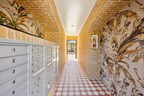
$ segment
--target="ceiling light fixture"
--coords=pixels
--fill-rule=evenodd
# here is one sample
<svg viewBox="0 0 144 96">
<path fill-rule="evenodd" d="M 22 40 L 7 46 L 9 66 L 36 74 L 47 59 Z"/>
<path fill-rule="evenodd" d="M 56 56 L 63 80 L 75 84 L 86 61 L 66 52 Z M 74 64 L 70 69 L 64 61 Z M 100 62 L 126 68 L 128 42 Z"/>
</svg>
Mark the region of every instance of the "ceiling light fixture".
<svg viewBox="0 0 144 96">
<path fill-rule="evenodd" d="M 73 27 L 75 27 L 75 25 L 70 25 Z"/>
</svg>

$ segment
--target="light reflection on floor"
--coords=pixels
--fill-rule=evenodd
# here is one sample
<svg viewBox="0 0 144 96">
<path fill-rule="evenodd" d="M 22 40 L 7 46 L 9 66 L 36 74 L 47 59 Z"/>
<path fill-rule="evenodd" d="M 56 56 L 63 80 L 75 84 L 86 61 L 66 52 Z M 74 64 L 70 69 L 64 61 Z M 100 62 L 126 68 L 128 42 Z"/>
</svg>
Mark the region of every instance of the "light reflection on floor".
<svg viewBox="0 0 144 96">
<path fill-rule="evenodd" d="M 75 54 L 68 54 L 68 60 L 76 60 L 76 58 Z"/>
</svg>

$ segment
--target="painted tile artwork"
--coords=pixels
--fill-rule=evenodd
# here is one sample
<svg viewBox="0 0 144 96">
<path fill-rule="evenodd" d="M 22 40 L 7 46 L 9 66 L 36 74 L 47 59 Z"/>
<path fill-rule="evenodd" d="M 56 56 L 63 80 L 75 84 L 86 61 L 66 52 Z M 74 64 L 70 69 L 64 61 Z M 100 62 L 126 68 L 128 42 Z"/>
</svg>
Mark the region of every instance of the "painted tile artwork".
<svg viewBox="0 0 144 96">
<path fill-rule="evenodd" d="M 33 17 L 30 13 L 26 11 L 24 7 L 23 7 L 14 0 L 0 0 L 0 24 L 8 27 L 17 30 L 27 33 L 43 38 L 44 37 L 40 27 L 38 23 L 37 24 L 33 18 Z"/>
<path fill-rule="evenodd" d="M 109 88 L 112 92 L 113 92 L 114 96 L 144 96 L 144 46 L 144 0 L 135 0 L 135 1 L 123 9 L 109 20 L 103 29 L 101 43 L 102 47 L 101 48 L 101 72 L 100 70 L 102 80 Z"/>
</svg>

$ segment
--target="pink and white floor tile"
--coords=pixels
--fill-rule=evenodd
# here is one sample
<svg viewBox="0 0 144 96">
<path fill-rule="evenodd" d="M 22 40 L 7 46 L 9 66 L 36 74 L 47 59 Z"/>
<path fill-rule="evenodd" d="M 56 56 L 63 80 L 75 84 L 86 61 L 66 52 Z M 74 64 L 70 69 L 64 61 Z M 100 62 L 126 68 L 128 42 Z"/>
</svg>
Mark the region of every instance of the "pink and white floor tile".
<svg viewBox="0 0 144 96">
<path fill-rule="evenodd" d="M 101 81 L 97 80 L 90 80 L 88 79 L 80 65 L 80 64 L 77 63 L 77 61 L 69 60 L 65 66 L 63 71 L 59 79 L 59 82 L 58 82 L 54 91 L 53 96 L 112 96 L 111 92 L 109 91 Z"/>
</svg>

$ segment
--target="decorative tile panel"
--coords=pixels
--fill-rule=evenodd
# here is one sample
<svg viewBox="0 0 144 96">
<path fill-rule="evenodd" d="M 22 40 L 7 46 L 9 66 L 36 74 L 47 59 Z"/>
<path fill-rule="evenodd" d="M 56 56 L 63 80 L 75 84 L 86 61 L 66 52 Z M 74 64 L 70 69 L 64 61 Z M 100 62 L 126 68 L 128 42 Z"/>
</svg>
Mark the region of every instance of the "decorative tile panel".
<svg viewBox="0 0 144 96">
<path fill-rule="evenodd" d="M 103 28 L 102 34 L 101 45 L 102 45 L 101 52 L 101 67 L 100 76 L 103 81 L 109 88 L 114 94 L 116 96 L 144 96 L 144 46 L 144 13 L 144 0 L 135 0 L 128 6 L 127 6 L 121 10 L 110 19 Z"/>
<path fill-rule="evenodd" d="M 44 34 L 44 31 L 43 33 L 41 29 L 40 31 L 40 27 L 37 22 L 35 22 L 32 15 L 26 11 L 24 7 L 23 7 L 14 0 L 1 0 L 0 3 L 0 24 L 11 28 L 17 30 L 27 33 L 37 36 L 42 38 Z M 9 33 L 9 37 L 10 35 L 12 39 L 13 38 L 12 35 L 12 33 Z"/>
</svg>

